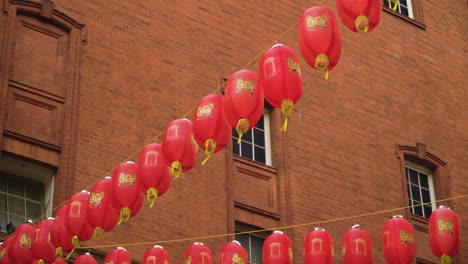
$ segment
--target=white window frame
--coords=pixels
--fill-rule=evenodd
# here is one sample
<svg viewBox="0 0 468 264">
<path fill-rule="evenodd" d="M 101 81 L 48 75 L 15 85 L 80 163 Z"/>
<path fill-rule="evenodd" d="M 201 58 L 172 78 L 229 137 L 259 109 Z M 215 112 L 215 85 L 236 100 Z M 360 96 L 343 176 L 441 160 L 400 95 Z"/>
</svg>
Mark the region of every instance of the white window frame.
<svg viewBox="0 0 468 264">
<path fill-rule="evenodd" d="M 421 181 L 420 180 L 419 176 L 419 172 L 420 173 L 427 175 L 428 179 L 428 183 L 430 198 L 432 211 L 435 211 L 437 209 L 436 202 L 435 192 L 432 172 L 428 169 L 424 167 L 414 163 L 407 161 L 406 160 L 405 165 L 406 183 L 408 186 L 408 176 L 406 172 L 406 168 L 413 170 L 417 172 L 418 172 L 418 181 Z M 420 182 L 419 182 L 418 187 L 420 192 L 419 194 L 422 201 L 421 184 Z M 412 193 L 411 196 L 407 196 L 407 199 L 411 200 L 411 206 L 413 206 L 413 201 Z M 430 218 L 425 216 L 424 210 L 422 210 L 423 214 L 425 218 Z M 411 213 L 414 214 L 412 209 L 414 207 L 410 208 Z M 411 189 L 407 192 L 411 193 Z"/>
<path fill-rule="evenodd" d="M 408 16 L 409 18 L 414 19 L 413 9 L 412 4 L 412 0 L 405 0 L 407 1 L 407 5 L 405 6 L 408 10 Z M 394 12 L 397 12 L 403 15 L 401 11 L 401 7 L 399 2 L 397 10 Z M 388 0 L 388 6 L 386 7 L 393 8 L 392 3 L 390 0 Z"/>
<path fill-rule="evenodd" d="M 243 236 L 247 236 L 248 238 L 248 245 L 242 244 L 241 244 L 247 252 L 247 253 L 249 260 L 248 262 L 251 263 L 253 263 L 251 257 L 252 259 L 252 253 L 251 255 L 252 249 L 252 237 L 255 237 L 263 240 L 264 242 L 266 238 L 261 237 L 259 236 L 255 236 L 251 234 L 247 233 L 245 234 L 240 234 Z M 263 249 L 259 257 L 260 263 L 263 263 L 263 258 L 262 260 L 263 253 Z M 238 232 L 240 231 L 236 231 L 236 233 Z"/>
</svg>

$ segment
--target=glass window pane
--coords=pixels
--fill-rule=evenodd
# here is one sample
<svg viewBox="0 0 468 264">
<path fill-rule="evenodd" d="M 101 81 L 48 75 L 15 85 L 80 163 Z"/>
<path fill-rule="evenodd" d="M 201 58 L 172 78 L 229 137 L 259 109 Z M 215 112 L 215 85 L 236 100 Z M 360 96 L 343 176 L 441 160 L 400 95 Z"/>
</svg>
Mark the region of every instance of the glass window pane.
<svg viewBox="0 0 468 264">
<path fill-rule="evenodd" d="M 11 178 L 8 178 L 8 193 L 13 194 L 24 197 L 24 183 L 21 181 L 16 180 Z"/>
<path fill-rule="evenodd" d="M 9 213 L 11 213 L 24 216 L 25 214 L 25 212 L 24 199 L 19 198 L 11 196 L 9 196 L 8 199 L 8 205 Z"/>
<path fill-rule="evenodd" d="M 254 144 L 260 146 L 264 147 L 265 145 L 265 137 L 264 132 L 257 129 L 254 129 Z"/>
<path fill-rule="evenodd" d="M 235 235 L 235 240 L 237 240 L 247 251 L 248 249 L 249 235 L 247 234 L 243 234 L 239 235 Z M 238 232 L 240 231 L 235 231 Z"/>
<path fill-rule="evenodd" d="M 422 206 L 420 206 L 420 204 L 416 202 L 414 202 L 414 211 L 413 213 L 420 216 L 423 216 L 422 210 Z"/>
<path fill-rule="evenodd" d="M 232 140 L 233 152 L 235 154 L 240 155 L 240 146 L 237 142 L 237 139 L 233 138 Z"/>
<path fill-rule="evenodd" d="M 42 202 L 42 184 L 36 183 L 37 184 L 33 183 L 26 182 L 25 184 L 25 188 L 26 198 Z"/>
<path fill-rule="evenodd" d="M 422 187 L 429 189 L 428 178 L 428 176 L 424 174 L 421 173 L 420 176 L 420 182 Z"/>
<path fill-rule="evenodd" d="M 413 200 L 421 201 L 421 198 L 418 186 L 412 185 L 411 186 L 411 191 Z"/>
<path fill-rule="evenodd" d="M 425 205 L 424 208 L 424 213 L 426 218 L 429 218 L 432 213 L 432 209 L 431 205 Z"/>
<path fill-rule="evenodd" d="M 238 138 L 238 134 L 236 130 L 234 129 L 232 129 L 232 134 L 233 138 L 239 139 Z"/>
<path fill-rule="evenodd" d="M 32 202 L 30 201 L 26 201 L 26 210 L 27 214 L 26 215 L 28 219 L 34 220 L 40 218 L 42 215 L 42 207 L 41 203 Z"/>
<path fill-rule="evenodd" d="M 406 7 L 400 6 L 401 15 L 402 14 L 406 16 L 409 16 L 408 9 Z"/>
<path fill-rule="evenodd" d="M 0 231 L 6 233 L 7 231 L 6 232 L 7 218 L 7 214 L 4 212 L 0 212 L 0 229 L 1 229 Z"/>
<path fill-rule="evenodd" d="M 7 209 L 7 195 L 5 194 L 0 194 L 0 211 L 5 211 L 6 213 Z"/>
<path fill-rule="evenodd" d="M 241 152 L 242 150 L 241 156 L 249 159 L 253 159 L 252 146 L 250 144 L 243 141 L 241 143 Z"/>
<path fill-rule="evenodd" d="M 405 0 L 399 0 L 399 4 L 406 6 L 407 6 L 407 1 Z"/>
<path fill-rule="evenodd" d="M 19 226 L 18 225 L 22 224 L 26 222 L 25 217 L 15 216 L 17 215 L 11 215 L 10 213 L 9 218 L 9 222 L 11 222 L 15 228 Z"/>
<path fill-rule="evenodd" d="M 265 155 L 265 149 L 264 149 L 260 147 L 256 147 L 254 148 L 255 152 L 255 161 L 266 164 Z"/>
<path fill-rule="evenodd" d="M 421 191 L 422 193 L 422 202 L 424 203 L 429 202 L 431 201 L 430 197 L 430 193 L 429 190 L 422 189 Z"/>
<path fill-rule="evenodd" d="M 259 128 L 260 129 L 264 130 L 264 115 L 262 115 L 260 119 L 256 125 L 255 127 Z"/>
<path fill-rule="evenodd" d="M 244 140 L 251 143 L 253 142 L 252 139 L 252 129 L 248 131 L 243 135 L 242 140 Z"/>
<path fill-rule="evenodd" d="M 259 238 L 254 236 L 251 236 L 251 246 L 250 259 L 252 264 L 262 264 L 262 252 L 264 239 Z"/>
<path fill-rule="evenodd" d="M 416 185 L 419 185 L 418 179 L 418 175 L 417 171 L 410 169 L 408 169 L 409 171 L 410 182 Z"/>
<path fill-rule="evenodd" d="M 7 179 L 6 175 L 2 174 L 0 174 L 0 191 L 6 192 L 7 190 Z"/>
</svg>

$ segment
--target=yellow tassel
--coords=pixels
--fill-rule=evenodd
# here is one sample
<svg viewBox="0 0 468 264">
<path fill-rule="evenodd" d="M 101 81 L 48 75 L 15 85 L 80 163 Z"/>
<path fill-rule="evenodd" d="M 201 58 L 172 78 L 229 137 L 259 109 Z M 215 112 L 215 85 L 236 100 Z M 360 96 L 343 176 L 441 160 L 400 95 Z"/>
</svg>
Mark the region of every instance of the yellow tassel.
<svg viewBox="0 0 468 264">
<path fill-rule="evenodd" d="M 150 208 L 152 208 L 154 206 L 155 200 L 156 200 L 158 196 L 158 191 L 154 188 L 152 187 L 147 190 L 147 199 L 150 204 Z"/>
<path fill-rule="evenodd" d="M 97 227 L 94 229 L 93 238 L 96 240 L 102 240 L 104 236 L 104 232 L 105 232 L 101 227 Z"/>
<path fill-rule="evenodd" d="M 131 210 L 127 207 L 125 207 L 121 209 L 118 223 L 116 224 L 119 225 L 120 225 L 120 224 L 129 220 L 131 215 Z"/>
<path fill-rule="evenodd" d="M 283 114 L 285 117 L 285 119 L 280 131 L 285 132 L 287 129 L 288 123 L 288 119 L 290 115 L 292 112 L 294 104 L 292 100 L 290 99 L 286 99 L 281 102 L 281 110 Z"/>
<path fill-rule="evenodd" d="M 237 143 L 240 144 L 241 142 L 242 136 L 248 131 L 250 126 L 249 121 L 247 118 L 241 118 L 238 122 L 236 128 L 236 130 L 239 136 Z"/>
<path fill-rule="evenodd" d="M 65 259 L 68 260 L 74 252 L 76 248 L 78 248 L 80 245 L 80 241 L 78 237 L 77 236 L 73 236 L 72 239 L 73 248 L 68 254 Z"/>
<path fill-rule="evenodd" d="M 363 15 L 359 16 L 355 19 L 355 27 L 357 31 L 363 33 L 367 33 L 369 28 L 369 21 L 367 17 L 368 16 L 361 16 Z"/>
<path fill-rule="evenodd" d="M 171 165 L 171 175 L 172 175 L 174 179 L 176 179 L 180 177 L 182 173 L 182 164 L 178 161 L 174 161 Z"/>
<path fill-rule="evenodd" d="M 207 139 L 205 142 L 205 153 L 206 157 L 205 158 L 202 162 L 202 163 L 200 164 L 205 165 L 207 161 L 208 161 L 211 156 L 211 155 L 216 149 L 217 144 L 215 140 L 211 139 Z"/>
<path fill-rule="evenodd" d="M 327 80 L 329 79 L 329 72 L 327 69 L 325 72 L 325 78 L 324 76 L 325 80 Z"/>
<path fill-rule="evenodd" d="M 41 259 L 37 261 L 37 264 L 47 264 L 44 262 L 45 261 Z"/>
<path fill-rule="evenodd" d="M 396 11 L 399 3 L 399 0 L 396 0 L 391 2 L 395 2 L 394 7 L 391 9 L 394 11 Z"/>
<path fill-rule="evenodd" d="M 64 254 L 62 247 L 57 247 L 55 252 L 55 256 L 59 258 L 62 258 L 63 256 L 63 252 Z"/>
<path fill-rule="evenodd" d="M 452 262 L 451 257 L 448 255 L 444 254 L 441 258 L 440 264 L 451 264 Z"/>
<path fill-rule="evenodd" d="M 316 58 L 315 64 L 315 68 L 316 68 L 321 71 L 323 71 L 327 69 L 329 65 L 329 57 L 325 54 L 319 54 Z"/>
</svg>

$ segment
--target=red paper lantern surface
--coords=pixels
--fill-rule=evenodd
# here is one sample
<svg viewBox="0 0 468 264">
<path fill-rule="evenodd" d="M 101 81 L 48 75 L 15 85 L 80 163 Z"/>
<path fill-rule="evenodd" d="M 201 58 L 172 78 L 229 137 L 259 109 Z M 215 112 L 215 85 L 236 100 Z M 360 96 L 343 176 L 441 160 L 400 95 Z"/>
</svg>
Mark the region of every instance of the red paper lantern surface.
<svg viewBox="0 0 468 264">
<path fill-rule="evenodd" d="M 144 194 L 140 192 L 137 196 L 137 198 L 131 208 L 130 207 L 131 213 L 130 218 L 132 218 L 136 216 L 141 209 L 145 198 Z"/>
<path fill-rule="evenodd" d="M 56 258 L 54 262 L 51 264 L 67 264 L 67 262 L 61 258 Z"/>
<path fill-rule="evenodd" d="M 130 161 L 128 161 L 118 165 L 113 172 L 112 177 L 112 190 L 113 194 L 112 198 L 112 202 L 114 210 L 119 214 L 119 218 L 118 225 L 129 220 L 131 216 L 131 209 L 136 201 L 140 193 L 140 184 L 139 179 L 137 175 L 138 168 L 136 164 Z"/>
<path fill-rule="evenodd" d="M 184 257 L 184 264 L 213 264 L 213 259 L 212 254 L 209 248 L 204 245 L 204 244 L 199 242 L 195 242 L 195 243 L 188 247 L 185 252 Z"/>
<path fill-rule="evenodd" d="M 9 248 L 13 237 L 9 237 L 4 240 L 4 241 L 0 243 L 0 264 L 9 264 L 11 263 L 9 259 Z"/>
<path fill-rule="evenodd" d="M 112 230 L 117 224 L 119 217 L 112 206 L 113 193 L 112 186 L 112 177 L 105 177 L 94 184 L 90 192 L 87 217 L 89 225 L 93 228 L 94 238 L 97 239 L 102 239 L 104 232 L 108 232 Z"/>
<path fill-rule="evenodd" d="M 67 212 L 67 204 L 63 205 L 56 213 L 55 220 L 52 227 L 50 232 L 51 236 L 51 242 L 54 247 L 56 247 L 56 255 L 62 256 L 64 252 L 68 252 L 73 249 L 73 245 L 72 240 L 73 236 L 66 228 L 65 224 L 65 220 Z"/>
<path fill-rule="evenodd" d="M 157 245 L 152 248 L 148 249 L 144 254 L 142 261 L 142 264 L 170 264 L 170 259 L 169 255 L 166 250 L 164 250 L 162 246 Z"/>
<path fill-rule="evenodd" d="M 432 213 L 429 220 L 429 234 L 430 246 L 432 253 L 436 256 L 441 258 L 441 264 L 451 263 L 451 257 L 457 255 L 459 251 L 461 242 L 460 241 L 460 233 L 459 220 L 457 215 L 454 211 L 449 208 L 445 206 L 441 206 Z"/>
<path fill-rule="evenodd" d="M 405 219 L 400 216 L 393 216 L 393 218 L 386 221 L 383 227 L 382 232 L 382 239 L 385 258 L 388 264 L 407 264 L 412 263 L 414 256 L 415 252 L 414 237 L 414 232 L 412 227 L 410 223 Z"/>
<path fill-rule="evenodd" d="M 372 31 L 379 23 L 380 21 L 382 10 L 382 0 L 355 0 L 351 1 L 345 0 L 336 0 L 337 11 L 339 16 L 346 27 L 355 32 L 363 32 L 363 33 Z"/>
<path fill-rule="evenodd" d="M 193 136 L 200 148 L 205 151 L 206 157 L 202 163 L 204 165 L 212 154 L 224 149 L 226 145 L 230 142 L 232 136 L 231 133 L 231 128 L 224 115 L 223 103 L 224 100 L 222 95 L 211 94 L 204 97 L 197 103 L 194 114 L 193 123 Z"/>
<path fill-rule="evenodd" d="M 74 264 L 98 264 L 98 262 L 94 259 L 95 258 L 88 253 L 84 253 L 86 254 L 81 255 L 75 259 Z M 131 263 L 130 261 L 129 263 Z"/>
<path fill-rule="evenodd" d="M 54 223 L 54 218 L 50 218 L 45 220 L 40 221 L 36 226 L 33 232 L 31 249 L 32 257 L 37 260 L 40 264 L 53 262 L 56 258 L 55 253 L 56 253 L 56 249 L 52 244 L 50 240 L 50 234 L 52 227 Z"/>
<path fill-rule="evenodd" d="M 176 119 L 168 124 L 165 129 L 163 136 L 161 150 L 166 163 L 170 166 L 172 175 L 175 179 L 179 177 L 183 171 L 188 171 L 195 165 L 196 157 L 196 147 L 192 141 L 192 122 L 187 119 Z"/>
<path fill-rule="evenodd" d="M 230 76 L 226 85 L 224 106 L 225 112 L 225 116 L 231 127 L 235 129 L 239 135 L 238 143 L 239 143 L 244 133 L 253 128 L 261 118 L 264 108 L 264 92 L 259 82 L 259 77 L 254 71 L 248 70 L 242 70 L 237 72 L 236 72 Z"/>
<path fill-rule="evenodd" d="M 330 234 L 326 230 L 322 228 L 315 228 L 315 230 L 308 233 L 304 241 L 304 264 L 333 264 L 334 259 L 333 244 L 332 238 Z"/>
<path fill-rule="evenodd" d="M 88 206 L 89 201 L 90 193 L 86 191 L 82 191 L 77 193 L 76 193 L 70 197 L 67 203 L 67 213 L 65 217 L 65 226 L 68 231 L 73 235 L 72 241 L 74 248 L 79 247 L 79 242 L 89 240 L 93 235 L 93 228 L 89 225 L 87 216 L 88 212 Z"/>
<path fill-rule="evenodd" d="M 31 224 L 20 224 L 16 229 L 9 247 L 8 252 L 10 263 L 21 264 L 29 264 L 33 262 L 33 258 L 31 253 L 31 249 L 32 237 L 35 226 Z"/>
<path fill-rule="evenodd" d="M 264 91 L 265 98 L 273 107 L 281 109 L 285 119 L 283 126 L 281 130 L 284 131 L 287 129 L 288 119 L 294 106 L 302 95 L 302 83 L 300 67 L 296 56 L 293 50 L 286 46 L 281 44 L 276 44 L 263 54 L 260 63 L 260 84 Z"/>
<path fill-rule="evenodd" d="M 367 232 L 363 230 L 359 229 L 359 225 L 355 225 L 349 230 L 345 234 L 342 240 L 342 244 L 343 264 L 373 264 L 372 253 L 372 247 L 370 238 Z"/>
<path fill-rule="evenodd" d="M 165 162 L 161 150 L 161 144 L 152 143 L 147 145 L 140 151 L 138 161 L 138 175 L 141 185 L 141 190 L 147 195 L 147 199 L 150 203 L 150 207 L 153 207 L 155 201 L 157 197 L 163 194 L 164 187 L 164 183 L 163 179 L 169 178 L 170 182 L 170 172 L 169 168 Z"/>
<path fill-rule="evenodd" d="M 275 231 L 265 239 L 263 246 L 263 264 L 293 264 L 293 254 L 290 241 L 288 237 L 280 231 Z"/>
<path fill-rule="evenodd" d="M 238 242 L 238 241 L 234 240 L 231 242 L 229 242 L 225 244 L 221 250 L 220 256 L 219 257 L 218 264 L 248 264 L 248 255 L 246 251 L 242 245 Z"/>
<path fill-rule="evenodd" d="M 104 261 L 104 264 L 130 264 L 132 263 L 130 255 L 127 252 L 125 248 L 121 247 L 117 247 L 117 248 L 109 252 Z"/>
<path fill-rule="evenodd" d="M 308 9 L 303 12 L 300 18 L 298 26 L 299 30 L 299 41 L 301 54 L 307 63 L 312 67 L 318 70 L 326 72 L 325 77 L 327 80 L 328 76 L 328 72 L 332 70 L 339 61 L 341 54 L 341 37 L 336 17 L 329 8 L 316 6 Z"/>
</svg>

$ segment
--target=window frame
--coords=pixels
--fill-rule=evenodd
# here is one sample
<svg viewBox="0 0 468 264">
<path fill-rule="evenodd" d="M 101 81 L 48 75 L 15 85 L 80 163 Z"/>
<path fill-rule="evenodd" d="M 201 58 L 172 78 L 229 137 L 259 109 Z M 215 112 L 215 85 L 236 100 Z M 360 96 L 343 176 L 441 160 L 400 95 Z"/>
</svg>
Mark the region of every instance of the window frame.
<svg viewBox="0 0 468 264">
<path fill-rule="evenodd" d="M 392 11 L 400 14 L 409 18 L 414 19 L 414 15 L 412 3 L 412 0 L 406 0 L 406 5 L 404 5 L 405 7 L 408 11 L 408 15 L 403 14 L 401 11 L 401 4 L 399 0 L 398 4 L 398 8 L 396 11 L 393 11 L 392 6 L 392 2 L 389 0 L 387 0 L 388 4 L 389 5 L 385 5 L 385 2 L 383 2 L 383 5 L 388 8 L 392 10 Z"/>
<path fill-rule="evenodd" d="M 260 231 L 252 233 L 238 234 L 239 233 L 258 230 L 264 230 L 264 229 L 246 224 L 245 224 L 241 222 L 235 221 L 235 234 L 234 239 L 238 241 L 236 237 L 236 235 L 248 235 L 249 237 L 249 243 L 248 248 L 245 244 L 241 244 L 247 252 L 249 259 L 249 263 L 253 263 L 251 261 L 251 256 L 250 251 L 251 245 L 250 241 L 251 237 L 261 238 L 264 242 L 268 236 L 273 232 L 269 231 Z M 263 263 L 263 248 L 262 251 L 260 255 L 261 263 Z"/>
<path fill-rule="evenodd" d="M 431 206 L 432 212 L 437 209 L 436 203 L 436 199 L 434 186 L 432 172 L 428 169 L 415 163 L 409 161 L 405 161 L 405 173 L 407 168 L 408 169 L 418 172 L 418 180 L 419 182 L 417 186 L 420 193 L 419 194 L 421 199 L 419 201 L 421 204 L 424 203 L 422 196 L 421 189 L 423 188 L 420 182 L 420 173 L 427 176 L 430 198 Z M 422 216 L 418 214 L 414 213 L 414 208 L 412 191 L 411 190 L 407 190 L 408 197 L 407 197 L 410 203 L 411 209 L 410 207 L 411 214 L 420 216 L 424 218 L 429 219 L 429 217 L 426 217 L 425 214 L 424 209 L 422 209 Z M 415 185 L 410 182 L 408 182 L 409 176 L 406 172 L 407 180 L 407 185 Z M 420 206 L 422 205 L 417 205 Z"/>
</svg>

